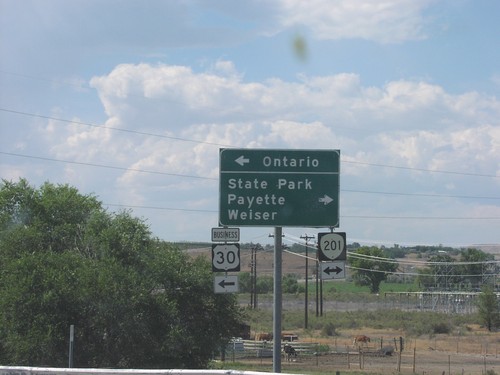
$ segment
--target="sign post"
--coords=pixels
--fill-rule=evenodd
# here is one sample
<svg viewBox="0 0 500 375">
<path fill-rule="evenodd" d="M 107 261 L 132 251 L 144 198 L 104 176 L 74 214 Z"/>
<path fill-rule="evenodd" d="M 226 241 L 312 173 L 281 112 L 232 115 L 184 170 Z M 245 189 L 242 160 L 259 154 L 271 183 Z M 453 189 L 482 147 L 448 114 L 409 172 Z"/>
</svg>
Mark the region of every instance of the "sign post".
<svg viewBox="0 0 500 375">
<path fill-rule="evenodd" d="M 274 272 L 273 287 L 274 287 L 273 300 L 273 372 L 277 373 L 281 373 L 281 335 L 282 327 L 281 323 L 282 305 L 282 228 L 276 226 L 274 236 Z"/>
<path fill-rule="evenodd" d="M 220 226 L 258 226 L 275 227 L 273 321 L 273 371 L 277 373 L 281 372 L 281 324 L 282 302 L 282 226 L 309 227 L 339 227 L 339 194 L 340 150 L 284 150 L 262 149 L 220 149 L 219 222 Z"/>
</svg>

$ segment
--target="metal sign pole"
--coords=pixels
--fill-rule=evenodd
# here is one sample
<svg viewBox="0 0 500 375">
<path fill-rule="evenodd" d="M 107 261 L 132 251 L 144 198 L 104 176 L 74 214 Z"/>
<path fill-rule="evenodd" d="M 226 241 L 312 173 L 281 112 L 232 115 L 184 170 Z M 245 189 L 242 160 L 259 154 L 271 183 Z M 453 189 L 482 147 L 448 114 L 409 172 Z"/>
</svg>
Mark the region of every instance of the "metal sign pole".
<svg viewBox="0 0 500 375">
<path fill-rule="evenodd" d="M 281 373 L 281 331 L 282 327 L 281 323 L 282 305 L 282 231 L 282 227 L 275 227 L 274 240 L 274 294 L 273 298 L 274 302 L 273 309 L 273 373 Z"/>
<path fill-rule="evenodd" d="M 74 325 L 70 325 L 70 334 L 69 353 L 69 362 L 68 367 L 71 368 L 73 367 L 74 346 Z"/>
</svg>

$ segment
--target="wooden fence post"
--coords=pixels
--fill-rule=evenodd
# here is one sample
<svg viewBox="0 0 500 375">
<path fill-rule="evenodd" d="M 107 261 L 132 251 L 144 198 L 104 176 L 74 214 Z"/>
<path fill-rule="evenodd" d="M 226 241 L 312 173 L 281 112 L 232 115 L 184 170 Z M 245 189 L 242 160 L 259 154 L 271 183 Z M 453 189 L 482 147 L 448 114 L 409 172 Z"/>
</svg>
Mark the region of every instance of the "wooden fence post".
<svg viewBox="0 0 500 375">
<path fill-rule="evenodd" d="M 413 352 L 414 352 L 413 355 L 413 369 L 412 367 L 413 373 L 415 373 L 416 365 L 416 347 L 414 347 Z"/>
</svg>

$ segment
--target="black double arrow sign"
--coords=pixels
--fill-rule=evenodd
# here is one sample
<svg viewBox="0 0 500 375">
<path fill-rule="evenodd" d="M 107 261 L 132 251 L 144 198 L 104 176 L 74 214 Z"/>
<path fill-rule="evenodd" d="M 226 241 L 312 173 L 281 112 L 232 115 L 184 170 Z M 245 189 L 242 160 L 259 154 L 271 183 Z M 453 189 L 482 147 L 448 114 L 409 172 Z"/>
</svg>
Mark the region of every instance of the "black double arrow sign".
<svg viewBox="0 0 500 375">
<path fill-rule="evenodd" d="M 336 273 L 334 274 L 338 274 L 344 270 L 336 265 L 335 268 L 330 268 L 330 266 L 327 267 L 327 268 L 323 270 L 323 272 L 329 275 L 334 272 Z"/>
</svg>

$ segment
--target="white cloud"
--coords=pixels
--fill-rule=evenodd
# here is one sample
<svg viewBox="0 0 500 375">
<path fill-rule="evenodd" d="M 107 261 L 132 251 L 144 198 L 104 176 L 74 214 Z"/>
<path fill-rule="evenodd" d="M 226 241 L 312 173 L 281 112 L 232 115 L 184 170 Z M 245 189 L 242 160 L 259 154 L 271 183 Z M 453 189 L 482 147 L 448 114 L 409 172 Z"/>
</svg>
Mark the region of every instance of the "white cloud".
<svg viewBox="0 0 500 375">
<path fill-rule="evenodd" d="M 461 171 L 478 174 L 488 174 L 493 175 L 499 172 L 500 164 L 500 151 L 497 145 L 500 144 L 500 137 L 499 126 L 479 125 L 475 127 L 451 131 L 423 131 L 411 132 L 404 135 L 398 134 L 384 134 L 380 136 L 380 144 L 390 155 L 393 160 L 405 160 L 405 166 L 440 171 Z"/>
<path fill-rule="evenodd" d="M 346 39 L 359 38 L 384 43 L 396 43 L 408 40 L 417 40 L 425 37 L 425 20 L 422 12 L 433 2 L 428 0 L 386 0 L 382 1 L 366 0 L 342 0 L 338 1 L 318 0 L 303 1 L 299 0 L 280 0 L 284 11 L 280 18 L 283 25 L 287 27 L 302 26 L 308 27 L 317 38 L 330 40 L 335 39 Z"/>
<path fill-rule="evenodd" d="M 270 147 L 280 144 L 290 147 L 319 147 L 346 148 L 345 155 L 357 155 L 364 150 L 371 150 L 369 159 L 381 162 L 401 162 L 410 167 L 445 169 L 456 169 L 458 164 L 471 170 L 477 169 L 467 160 L 467 155 L 476 155 L 473 159 L 484 161 L 485 170 L 497 170 L 497 164 L 487 160 L 499 160 L 498 121 L 500 110 L 500 103 L 494 98 L 472 93 L 457 95 L 447 94 L 442 87 L 424 82 L 402 81 L 389 82 L 383 87 L 365 87 L 356 74 L 345 74 L 317 77 L 301 76 L 299 82 L 287 82 L 272 78 L 262 83 L 244 81 L 231 62 L 220 61 L 215 64 L 223 71 L 221 75 L 211 68 L 209 72 L 194 73 L 189 67 L 163 65 L 121 64 L 108 75 L 93 78 L 91 83 L 98 91 L 113 124 L 124 128 L 207 142 L 196 146 L 165 139 L 153 139 L 137 136 L 129 147 L 136 149 L 134 166 L 138 168 L 168 170 L 178 173 L 214 173 L 214 156 L 205 157 L 219 145 Z M 91 134 L 68 137 L 73 143 L 78 140 L 83 143 Z M 114 135 L 112 142 L 118 141 Z M 118 144 L 117 150 L 124 148 Z"/>
<path fill-rule="evenodd" d="M 107 75 L 93 78 L 92 85 L 97 89 L 109 117 L 104 125 L 145 134 L 124 132 L 98 127 L 49 123 L 50 134 L 44 139 L 54 158 L 128 168 L 128 170 L 68 166 L 64 172 L 64 182 L 94 186 L 97 182 L 110 189 L 100 193 L 103 201 L 110 203 L 216 211 L 218 190 L 218 153 L 220 147 L 340 149 L 342 157 L 342 188 L 347 190 L 407 192 L 409 196 L 345 193 L 342 198 L 341 215 L 436 216 L 477 215 L 481 212 L 495 213 L 498 206 L 451 200 L 423 200 L 410 194 L 424 193 L 496 196 L 500 179 L 480 181 L 460 175 L 431 173 L 422 170 L 452 171 L 500 176 L 500 107 L 497 99 L 476 93 L 449 94 L 440 86 L 418 81 L 394 81 L 380 87 L 364 86 L 358 75 L 350 74 L 311 77 L 303 76 L 292 82 L 275 79 L 259 82 L 245 82 L 232 63 L 221 61 L 204 72 L 194 72 L 190 67 L 123 63 Z M 394 233 L 404 232 L 405 222 L 392 223 L 381 232 L 371 224 L 345 218 L 340 221 L 348 228 L 355 224 L 359 236 L 393 238 Z M 173 217 L 171 225 L 179 230 L 186 231 L 191 221 L 182 214 L 169 211 L 147 211 L 156 232 L 163 216 Z M 423 220 L 413 233 L 425 233 L 425 229 L 434 231 L 439 238 L 438 226 Z M 383 165 L 392 165 L 410 169 L 387 168 Z"/>
<path fill-rule="evenodd" d="M 349 219 L 347 215 L 434 216 L 497 214 L 497 200 L 421 197 L 411 194 L 423 192 L 475 196 L 497 196 L 500 179 L 487 176 L 500 175 L 500 104 L 496 90 L 499 80 L 493 36 L 498 28 L 492 16 L 495 5 L 431 0 L 318 0 L 153 2 L 147 7 L 137 2 L 124 2 L 118 7 L 98 2 L 53 0 L 48 6 L 31 1 L 28 8 L 10 0 L 1 14 L 2 28 L 9 37 L 2 45 L 2 107 L 27 114 L 2 112 L 2 149 L 28 156 L 2 155 L 2 177 L 25 176 L 35 185 L 46 181 L 74 184 L 84 192 L 95 192 L 104 202 L 155 207 L 178 207 L 181 211 L 134 209 L 139 216 L 149 217 L 155 233 L 186 239 L 197 237 L 210 224 L 216 225 L 216 213 L 183 213 L 181 209 L 217 210 L 219 147 L 286 148 L 339 148 L 342 156 L 341 198 L 342 224 L 359 237 L 424 242 L 431 235 L 434 242 L 478 238 L 498 239 L 494 221 L 455 222 Z M 299 65 L 290 55 L 290 37 L 298 34 L 310 43 L 311 58 Z M 55 118 L 103 124 L 95 127 L 43 118 L 48 114 Z M 347 190 L 407 192 L 404 196 L 353 192 Z M 84 89 L 81 78 L 91 77 L 91 89 Z M 472 174 L 431 173 L 426 170 L 456 171 Z M 69 160 L 76 163 L 58 163 L 51 159 Z"/>
</svg>

